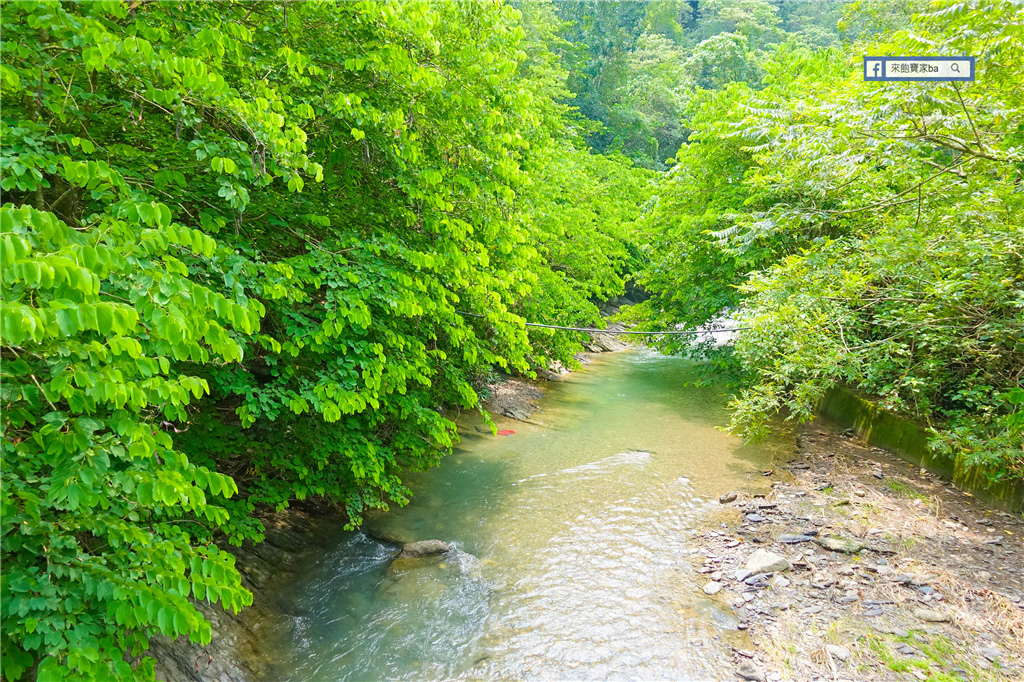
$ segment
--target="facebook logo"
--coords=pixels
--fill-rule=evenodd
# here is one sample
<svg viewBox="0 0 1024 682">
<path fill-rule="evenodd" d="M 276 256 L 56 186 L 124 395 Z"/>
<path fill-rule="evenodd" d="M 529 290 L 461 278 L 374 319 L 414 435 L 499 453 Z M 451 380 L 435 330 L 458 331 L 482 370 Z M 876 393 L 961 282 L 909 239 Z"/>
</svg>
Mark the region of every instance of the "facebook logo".
<svg viewBox="0 0 1024 682">
<path fill-rule="evenodd" d="M 975 56 L 950 57 L 932 57 L 928 56 L 916 57 L 876 57 L 864 56 L 863 64 L 865 81 L 975 81 Z"/>
</svg>

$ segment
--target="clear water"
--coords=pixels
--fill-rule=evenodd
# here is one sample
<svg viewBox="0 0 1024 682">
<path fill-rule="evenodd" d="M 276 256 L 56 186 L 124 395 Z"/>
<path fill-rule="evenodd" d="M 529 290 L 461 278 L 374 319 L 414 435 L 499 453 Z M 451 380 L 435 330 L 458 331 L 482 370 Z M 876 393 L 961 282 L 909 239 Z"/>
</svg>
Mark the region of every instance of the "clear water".
<svg viewBox="0 0 1024 682">
<path fill-rule="evenodd" d="M 393 561 L 398 548 L 358 533 L 339 533 L 338 544 L 281 595 L 291 616 L 267 641 L 280 682 L 338 682 L 343 680 L 668 679 L 732 679 L 728 644 L 743 642 L 727 606 L 699 591 L 706 578 L 694 572 L 689 554 L 691 533 L 711 524 L 719 495 L 729 489 L 762 490 L 768 485 L 760 473 L 793 451 L 788 438 L 752 447 L 715 429 L 727 421 L 723 394 L 716 388 L 687 388 L 695 369 L 685 361 L 644 351 L 605 355 L 563 382 L 550 384 L 533 424 L 500 420 L 497 427 L 515 429 L 515 436 L 494 436 L 477 421 L 462 419 L 462 446 L 436 470 L 408 477 L 416 496 L 409 506 L 371 520 L 375 533 L 405 541 L 435 538 L 455 543 L 457 550 L 436 558 Z"/>
</svg>

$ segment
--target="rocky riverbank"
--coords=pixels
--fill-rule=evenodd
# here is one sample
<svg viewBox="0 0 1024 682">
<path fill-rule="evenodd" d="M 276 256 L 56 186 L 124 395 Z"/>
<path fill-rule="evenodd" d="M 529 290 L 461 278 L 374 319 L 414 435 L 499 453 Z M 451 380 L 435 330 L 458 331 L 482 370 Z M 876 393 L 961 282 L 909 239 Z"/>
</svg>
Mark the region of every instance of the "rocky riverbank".
<svg viewBox="0 0 1024 682">
<path fill-rule="evenodd" d="M 571 372 L 559 363 L 549 368 L 537 371 L 538 378 L 536 381 L 504 374 L 499 375 L 497 380 L 488 384 L 485 408 L 493 414 L 497 414 L 521 421 L 530 421 L 538 409 L 535 402 L 543 396 L 543 382 L 548 381 L 561 381 Z M 589 353 L 620 352 L 634 347 L 617 334 L 596 332 L 588 334 L 589 339 L 585 346 L 586 351 L 576 355 L 576 359 L 582 366 L 590 363 Z M 608 317 L 618 314 L 620 308 L 612 303 L 606 303 L 601 306 L 601 315 Z M 623 325 L 612 322 L 607 324 L 608 331 L 621 331 L 625 329 Z"/>
<path fill-rule="evenodd" d="M 736 678 L 751 680 L 1024 680 L 1024 518 L 991 510 L 933 476 L 876 448 L 872 448 L 818 420 L 801 429 L 796 458 L 778 471 L 763 472 L 773 481 L 770 493 L 762 496 L 739 492 L 723 494 L 712 529 L 695 533 L 691 561 L 702 590 L 734 609 L 755 648 L 734 651 Z"/>
</svg>

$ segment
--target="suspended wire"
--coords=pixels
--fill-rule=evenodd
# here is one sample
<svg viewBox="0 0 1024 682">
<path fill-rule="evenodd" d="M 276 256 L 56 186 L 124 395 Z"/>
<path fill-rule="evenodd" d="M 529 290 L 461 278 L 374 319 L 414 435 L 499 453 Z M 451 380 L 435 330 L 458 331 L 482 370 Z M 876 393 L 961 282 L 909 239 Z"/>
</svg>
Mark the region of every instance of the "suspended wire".
<svg viewBox="0 0 1024 682">
<path fill-rule="evenodd" d="M 524 322 L 526 326 L 563 330 L 605 334 L 636 335 L 691 335 L 749 330 L 751 327 L 741 327 L 706 330 L 690 330 L 686 331 L 680 330 L 652 331 L 610 330 L 606 329 L 560 326 L 528 322 Z M 485 319 L 485 315 L 461 311 L 454 311 L 461 314 Z"/>
</svg>

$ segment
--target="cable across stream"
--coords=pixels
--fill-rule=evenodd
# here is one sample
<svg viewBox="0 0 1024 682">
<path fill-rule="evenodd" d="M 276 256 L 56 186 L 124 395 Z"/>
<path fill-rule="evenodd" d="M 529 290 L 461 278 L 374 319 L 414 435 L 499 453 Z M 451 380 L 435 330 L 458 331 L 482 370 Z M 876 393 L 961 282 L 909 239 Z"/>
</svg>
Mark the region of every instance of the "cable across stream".
<svg viewBox="0 0 1024 682">
<path fill-rule="evenodd" d="M 749 327 L 742 327 L 705 330 L 684 330 L 648 331 L 616 330 L 552 325 L 539 323 L 525 322 L 526 326 L 573 331 L 608 334 L 645 335 L 690 335 L 739 331 L 752 329 Z M 474 317 L 485 318 L 485 315 L 461 311 L 455 311 L 460 314 Z"/>
</svg>

